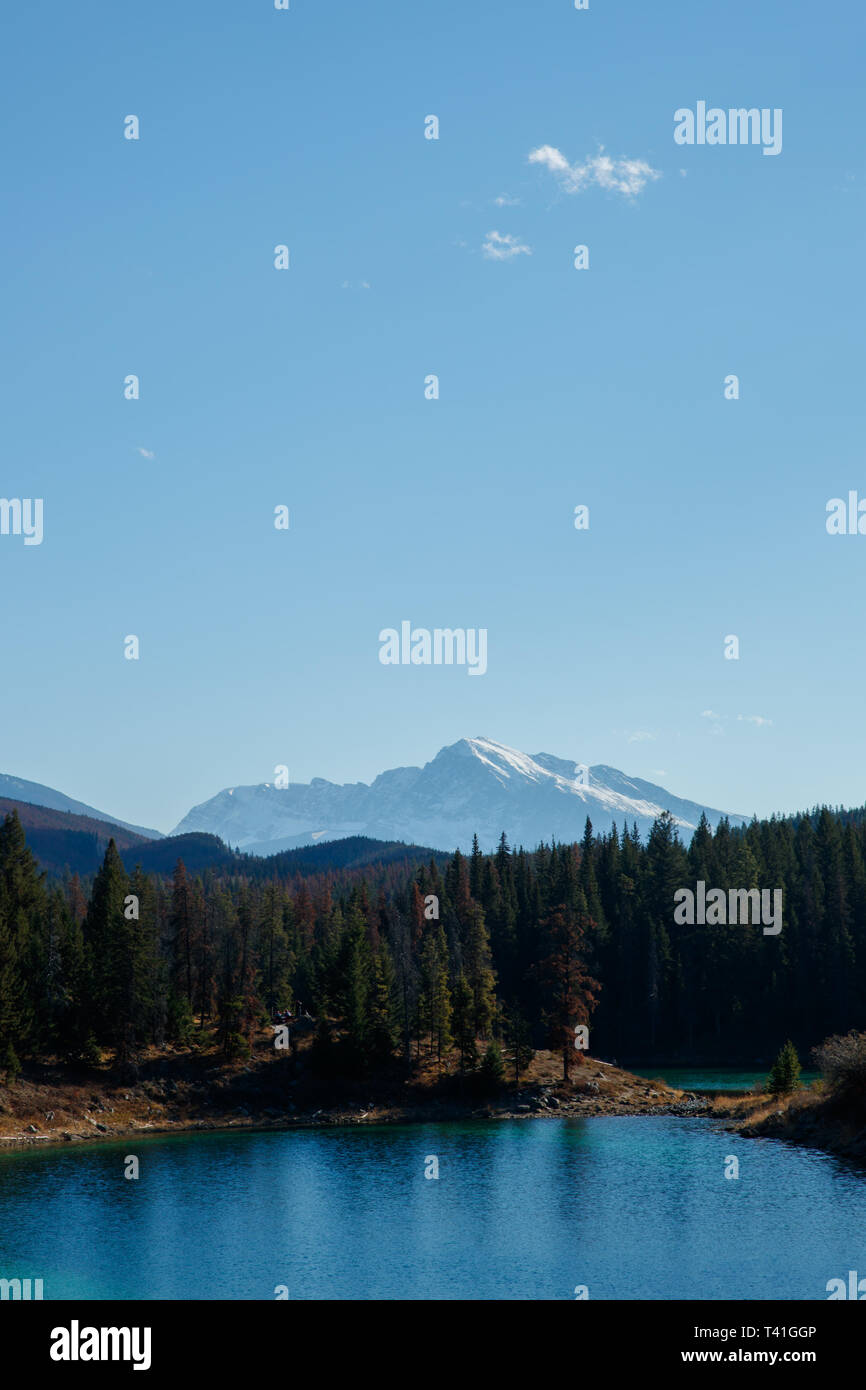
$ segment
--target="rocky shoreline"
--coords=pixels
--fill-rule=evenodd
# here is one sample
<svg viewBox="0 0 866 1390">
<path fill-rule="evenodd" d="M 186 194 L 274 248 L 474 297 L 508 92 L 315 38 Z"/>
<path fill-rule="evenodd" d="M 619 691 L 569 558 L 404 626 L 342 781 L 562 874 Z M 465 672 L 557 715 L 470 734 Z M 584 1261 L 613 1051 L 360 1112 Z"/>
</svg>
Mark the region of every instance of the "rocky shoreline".
<svg viewBox="0 0 866 1390">
<path fill-rule="evenodd" d="M 785 1106 L 753 1119 L 746 1119 L 735 1126 L 738 1132 L 749 1138 L 775 1138 L 791 1144 L 818 1149 L 855 1163 L 866 1164 L 866 1114 L 859 1103 L 838 1096 L 827 1099 L 804 1096 L 796 1097 Z"/>
<path fill-rule="evenodd" d="M 115 1082 L 110 1076 L 76 1085 L 55 1074 L 41 1080 L 23 1079 L 0 1090 L 0 1152 L 86 1143 L 103 1143 L 182 1133 L 246 1130 L 283 1130 L 327 1126 L 433 1123 L 474 1119 L 493 1120 L 669 1114 L 684 1116 L 709 1114 L 711 1101 L 589 1058 L 575 1070 L 576 1076 L 567 1083 L 550 1074 L 561 1064 L 550 1054 L 541 1058 L 526 1083 L 491 1098 L 432 1094 L 431 1089 L 413 1085 L 353 1086 L 355 1094 L 329 1098 L 321 1085 L 312 1088 L 296 1078 L 273 1074 L 274 1063 L 238 1068 L 193 1068 L 180 1062 L 155 1065 L 154 1074 L 132 1084 Z"/>
</svg>

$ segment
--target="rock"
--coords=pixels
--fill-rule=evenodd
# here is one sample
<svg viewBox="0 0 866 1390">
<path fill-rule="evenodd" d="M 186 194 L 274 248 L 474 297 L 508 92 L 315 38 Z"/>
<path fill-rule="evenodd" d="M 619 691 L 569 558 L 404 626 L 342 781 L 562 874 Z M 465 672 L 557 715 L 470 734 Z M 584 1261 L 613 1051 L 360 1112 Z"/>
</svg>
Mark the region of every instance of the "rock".
<svg viewBox="0 0 866 1390">
<path fill-rule="evenodd" d="M 27 1126 L 27 1131 L 33 1133 L 37 1133 L 38 1131 L 36 1126 L 32 1124 Z"/>
<path fill-rule="evenodd" d="M 97 1130 L 104 1133 L 107 1132 L 107 1127 L 105 1124 L 97 1122 L 96 1125 Z"/>
<path fill-rule="evenodd" d="M 560 1104 L 558 1098 L 554 1096 L 550 1096 L 548 1099 L 548 1104 L 553 1108 L 559 1108 Z"/>
<path fill-rule="evenodd" d="M 527 1103 L 521 1103 L 517 1104 L 515 1108 L 517 1112 L 522 1113 L 529 1113 L 532 1107 Z"/>
<path fill-rule="evenodd" d="M 54 1111 L 50 1111 L 45 1114 L 45 1118 L 46 1122 L 51 1122 L 54 1118 Z"/>
</svg>

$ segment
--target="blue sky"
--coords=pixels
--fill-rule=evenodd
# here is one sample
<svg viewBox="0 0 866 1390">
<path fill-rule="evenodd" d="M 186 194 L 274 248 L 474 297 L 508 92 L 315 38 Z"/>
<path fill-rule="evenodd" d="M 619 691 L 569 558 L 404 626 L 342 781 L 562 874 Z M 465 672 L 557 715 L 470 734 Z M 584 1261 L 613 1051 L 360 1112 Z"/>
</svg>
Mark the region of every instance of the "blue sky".
<svg viewBox="0 0 866 1390">
<path fill-rule="evenodd" d="M 151 0 L 147 5 L 21 6 L 4 19 L 4 175 L 3 496 L 44 498 L 44 543 L 0 535 L 3 594 L 0 770 L 46 783 L 128 820 L 169 830 L 192 805 L 229 785 L 270 780 L 283 763 L 293 779 L 369 780 L 386 767 L 425 762 L 444 744 L 481 733 L 524 750 L 611 764 L 718 807 L 745 813 L 863 801 L 865 744 L 863 616 L 866 538 L 826 534 L 826 501 L 866 487 L 863 429 L 863 10 L 852 2 L 705 5 L 595 0 L 581 13 L 566 0 L 440 0 L 435 6 L 302 0 L 277 13 L 270 0 Z M 378 633 L 406 618 L 415 625 L 488 629 L 488 671 L 380 665 Z M 673 112 L 697 104 L 783 109 L 783 150 L 676 145 Z M 640 161 L 657 174 L 631 195 L 590 177 L 602 150 L 612 161 Z M 529 154 L 546 145 L 589 172 L 578 192 Z M 575 244 L 590 246 L 590 270 L 572 268 Z M 126 374 L 140 375 L 141 399 L 124 400 Z M 724 636 L 739 635 L 740 661 L 724 660 Z M 140 661 L 123 659 L 125 635 L 140 637 Z M 723 399 L 726 374 L 740 376 L 740 400 Z M 500 237 L 530 249 L 495 260 Z M 291 529 L 274 530 L 273 508 L 290 507 Z M 139 115 L 140 140 L 122 138 L 126 115 Z M 291 269 L 273 269 L 278 243 L 290 246 Z M 590 530 L 573 529 L 578 503 L 590 506 Z M 440 399 L 424 400 L 427 374 L 440 376 Z M 439 116 L 440 139 L 424 139 L 426 115 Z"/>
</svg>

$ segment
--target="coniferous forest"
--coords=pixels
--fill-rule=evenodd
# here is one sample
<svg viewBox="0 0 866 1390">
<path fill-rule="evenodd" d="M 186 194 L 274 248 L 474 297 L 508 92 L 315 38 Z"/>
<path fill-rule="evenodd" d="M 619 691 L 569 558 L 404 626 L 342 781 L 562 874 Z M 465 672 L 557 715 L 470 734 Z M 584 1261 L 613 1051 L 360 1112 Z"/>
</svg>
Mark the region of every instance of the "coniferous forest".
<svg viewBox="0 0 866 1390">
<path fill-rule="evenodd" d="M 255 874 L 211 869 L 192 876 L 180 861 L 171 876 L 127 871 L 112 840 L 93 879 L 41 874 L 14 813 L 0 827 L 0 1071 L 13 1076 L 27 1059 L 56 1058 L 87 1064 L 109 1049 L 119 1062 L 133 1061 L 145 1047 L 188 1044 L 202 1027 L 212 1030 L 227 1058 L 247 1055 L 253 1031 L 299 1003 L 316 1023 L 315 1046 L 324 1065 L 350 1076 L 364 1076 L 385 1062 L 428 1058 L 471 1072 L 490 1043 L 508 1055 L 549 1046 L 574 1059 L 574 1028 L 588 1023 L 591 1054 L 625 1063 L 765 1061 L 789 1037 L 803 1054 L 830 1034 L 863 1027 L 866 992 L 866 820 L 862 812 L 822 811 L 755 822 L 741 829 L 701 823 L 686 849 L 667 814 L 658 819 L 644 844 L 634 828 L 596 837 L 588 821 L 582 843 L 513 850 L 503 836 L 495 854 L 437 855 L 424 863 L 394 857 L 359 868 L 264 876 L 262 860 Z M 759 925 L 689 926 L 674 923 L 674 892 L 699 880 L 718 888 L 782 888 L 784 922 L 779 936 L 764 936 Z"/>
</svg>

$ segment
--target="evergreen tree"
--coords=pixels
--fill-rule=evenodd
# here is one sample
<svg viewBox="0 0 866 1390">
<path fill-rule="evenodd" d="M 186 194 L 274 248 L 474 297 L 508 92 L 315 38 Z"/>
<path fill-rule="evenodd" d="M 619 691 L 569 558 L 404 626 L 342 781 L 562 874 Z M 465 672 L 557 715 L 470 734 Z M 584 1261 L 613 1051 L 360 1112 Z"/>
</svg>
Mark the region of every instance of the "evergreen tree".
<svg viewBox="0 0 866 1390">
<path fill-rule="evenodd" d="M 89 981 L 88 1022 L 97 1042 L 118 1047 L 125 1046 L 132 969 L 128 957 L 130 943 L 124 911 L 129 889 L 127 876 L 115 843 L 111 837 L 101 867 L 95 878 L 85 921 L 83 934 L 87 955 L 87 973 Z"/>
<path fill-rule="evenodd" d="M 767 1081 L 767 1088 L 773 1094 L 779 1094 L 788 1093 L 796 1090 L 799 1084 L 800 1065 L 796 1050 L 789 1039 L 782 1048 L 776 1058 Z"/>
<path fill-rule="evenodd" d="M 540 967 L 546 996 L 545 1018 L 548 1026 L 551 1047 L 561 1052 L 563 1063 L 563 1077 L 567 1082 L 575 1043 L 575 1025 L 588 1023 L 597 998 L 599 984 L 585 970 L 583 957 L 586 916 L 580 894 L 577 910 L 561 904 L 549 913 L 545 923 L 545 933 L 548 943 L 548 954 Z"/>
<path fill-rule="evenodd" d="M 478 1074 L 479 1084 L 484 1093 L 495 1094 L 501 1089 L 505 1079 L 505 1070 L 500 1047 L 496 1041 L 492 1040 L 488 1045 L 482 1059 Z"/>
<path fill-rule="evenodd" d="M 529 1025 L 520 1008 L 519 1004 L 515 1003 L 505 1012 L 505 1037 L 507 1050 L 506 1055 L 513 1065 L 515 1086 L 520 1087 L 520 1078 L 531 1063 L 535 1054 L 531 1044 L 531 1031 Z"/>
<path fill-rule="evenodd" d="M 475 1036 L 486 1037 L 491 1027 L 495 1013 L 494 975 L 490 945 L 483 911 L 477 904 L 472 910 L 464 951 L 464 971 L 472 996 L 472 1019 Z"/>
<path fill-rule="evenodd" d="M 461 1075 L 477 1066 L 476 1035 L 474 1024 L 474 1008 L 473 993 L 462 971 L 457 980 L 453 994 L 453 1030 L 455 1043 L 459 1053 L 459 1067 Z"/>
</svg>

